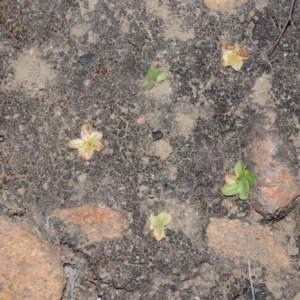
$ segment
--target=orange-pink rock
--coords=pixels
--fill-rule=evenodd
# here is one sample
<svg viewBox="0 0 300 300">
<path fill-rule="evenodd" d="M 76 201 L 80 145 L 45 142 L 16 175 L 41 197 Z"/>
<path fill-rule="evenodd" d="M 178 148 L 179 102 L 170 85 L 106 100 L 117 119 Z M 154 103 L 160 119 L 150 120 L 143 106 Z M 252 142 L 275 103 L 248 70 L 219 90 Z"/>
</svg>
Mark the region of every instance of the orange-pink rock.
<svg viewBox="0 0 300 300">
<path fill-rule="evenodd" d="M 63 291 L 66 279 L 64 270 L 62 266 L 60 253 L 56 247 L 42 240 L 17 223 L 9 220 L 1 215 L 0 220 L 0 299 L 11 300 L 22 300 L 26 299 L 35 300 L 58 300 L 62 298 Z"/>
<path fill-rule="evenodd" d="M 282 269 L 292 272 L 289 255 L 285 249 L 275 240 L 274 236 L 270 234 L 269 230 L 264 226 L 257 224 L 249 224 L 241 222 L 237 220 L 219 219 L 211 219 L 211 221 L 207 228 L 206 232 L 208 239 L 208 247 L 213 249 L 218 252 L 227 254 L 230 258 L 235 260 L 238 258 L 243 259 L 246 265 L 248 260 L 261 262 L 260 263 L 264 266 L 275 270 Z"/>
<path fill-rule="evenodd" d="M 99 242 L 106 238 L 106 239 L 110 239 L 115 238 L 120 236 L 123 230 L 124 226 L 124 222 L 120 214 L 110 209 L 96 206 L 91 206 L 87 205 L 83 206 L 74 208 L 60 210 L 55 212 L 54 217 L 56 217 L 68 224 L 70 230 L 74 232 L 79 231 L 87 235 L 90 243 Z"/>
<path fill-rule="evenodd" d="M 233 14 L 236 9 L 240 8 L 248 2 L 248 0 L 204 0 L 205 5 L 211 10 L 219 12 Z"/>
<path fill-rule="evenodd" d="M 136 120 L 136 123 L 139 125 L 144 125 L 146 122 L 146 118 L 143 116 L 142 116 L 140 117 Z"/>
<path fill-rule="evenodd" d="M 255 116 L 251 122 L 252 128 L 248 140 L 249 145 L 247 155 L 249 162 L 249 166 L 256 176 L 258 181 L 257 185 L 251 190 L 250 195 L 252 207 L 266 219 L 279 219 L 283 217 L 292 210 L 295 205 L 300 194 L 300 182 L 297 176 L 298 172 L 295 168 L 295 163 L 293 163 L 291 155 L 293 149 L 285 143 L 279 132 L 278 125 L 278 121 L 279 117 L 278 112 L 274 109 L 269 109 Z"/>
</svg>

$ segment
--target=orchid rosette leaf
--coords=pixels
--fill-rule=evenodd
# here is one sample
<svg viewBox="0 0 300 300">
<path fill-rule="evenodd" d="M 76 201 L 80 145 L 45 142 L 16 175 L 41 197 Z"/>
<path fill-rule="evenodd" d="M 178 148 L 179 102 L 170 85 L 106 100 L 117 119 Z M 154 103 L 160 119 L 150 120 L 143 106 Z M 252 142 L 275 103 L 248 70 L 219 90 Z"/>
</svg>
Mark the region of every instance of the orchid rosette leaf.
<svg viewBox="0 0 300 300">
<path fill-rule="evenodd" d="M 235 165 L 234 169 L 235 173 L 229 173 L 229 172 L 225 174 L 225 180 L 226 184 L 223 187 L 221 191 L 223 195 L 228 196 L 232 196 L 236 194 L 237 194 L 240 199 L 244 200 L 248 199 L 250 187 L 253 187 L 256 182 L 256 180 L 255 176 L 253 172 L 249 170 L 245 170 L 243 163 L 239 160 Z"/>
</svg>

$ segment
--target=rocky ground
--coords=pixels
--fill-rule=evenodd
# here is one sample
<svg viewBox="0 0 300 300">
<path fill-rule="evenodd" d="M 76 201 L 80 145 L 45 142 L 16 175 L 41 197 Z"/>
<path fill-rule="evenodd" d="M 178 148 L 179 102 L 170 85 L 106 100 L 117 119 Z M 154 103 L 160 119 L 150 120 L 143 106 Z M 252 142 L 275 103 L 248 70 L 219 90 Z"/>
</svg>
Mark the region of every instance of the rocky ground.
<svg viewBox="0 0 300 300">
<path fill-rule="evenodd" d="M 253 299 L 251 284 L 257 300 L 300 299 L 299 254 L 300 241 L 298 200 L 300 143 L 299 123 L 300 45 L 298 34 L 300 11 L 296 3 L 292 22 L 272 57 L 266 56 L 284 23 L 290 1 L 264 0 L 219 1 L 207 0 L 159 0 L 143 1 L 53 0 L 2 0 L 0 4 L 0 64 L 1 68 L 0 115 L 0 299 L 108 300 L 113 299 L 186 299 L 196 300 L 219 299 Z M 235 197 L 226 197 L 221 194 L 225 173 L 232 170 L 239 159 L 256 174 L 258 182 L 251 190 L 249 200 L 242 201 Z M 80 136 L 81 125 L 89 121 L 95 130 L 103 133 L 104 151 L 95 154 L 90 161 L 79 160 L 77 151 L 68 149 L 66 144 Z M 249 58 L 238 72 L 229 67 L 221 68 L 222 46 L 225 41 L 242 46 Z M 156 242 L 148 223 L 151 214 L 156 215 L 163 211 L 170 212 L 172 219 L 165 232 L 166 238 Z M 151 65 L 168 72 L 168 79 L 146 92 L 147 72 Z M 78 63 L 78 56 L 91 52 L 95 55 L 88 64 Z M 163 138 L 153 142 L 152 132 L 162 131 Z M 136 123 L 141 116 L 145 118 L 145 124 Z"/>
</svg>

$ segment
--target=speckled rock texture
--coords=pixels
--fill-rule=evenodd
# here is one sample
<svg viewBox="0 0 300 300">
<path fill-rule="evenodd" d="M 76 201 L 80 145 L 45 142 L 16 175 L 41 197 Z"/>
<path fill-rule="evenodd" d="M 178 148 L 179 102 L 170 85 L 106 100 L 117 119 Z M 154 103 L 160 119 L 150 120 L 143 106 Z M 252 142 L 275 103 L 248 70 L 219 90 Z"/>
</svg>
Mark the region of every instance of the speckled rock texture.
<svg viewBox="0 0 300 300">
<path fill-rule="evenodd" d="M 95 243 L 100 242 L 104 239 L 111 239 L 116 238 L 121 236 L 125 222 L 118 213 L 104 207 L 90 206 L 87 205 L 79 207 L 59 210 L 54 213 L 52 222 L 55 228 L 56 227 L 58 232 L 65 232 L 69 231 L 69 235 L 70 235 L 75 239 L 82 234 L 87 237 L 87 242 L 91 243 Z"/>
<path fill-rule="evenodd" d="M 270 269 L 283 269 L 292 272 L 290 264 L 290 258 L 282 246 L 278 243 L 269 229 L 257 224 L 248 224 L 237 220 L 217 219 L 212 219 L 207 228 L 208 246 L 218 252 L 224 253 L 234 258 L 238 258 L 244 260 L 258 261 L 263 265 Z"/>
<path fill-rule="evenodd" d="M 36 300 L 40 299 L 55 300 L 61 299 L 65 285 L 66 276 L 62 264 L 60 251 L 54 246 L 39 238 L 28 230 L 23 226 L 2 216 L 0 220 L 0 283 L 1 287 L 0 292 L 0 299 L 13 300 L 18 300 L 29 299 Z"/>
<path fill-rule="evenodd" d="M 50 277 L 63 267 L 66 280 L 60 275 L 60 286 L 51 292 L 65 300 L 103 300 L 230 299 L 247 300 L 252 298 L 248 266 L 249 258 L 256 299 L 295 299 L 300 292 L 299 265 L 300 229 L 298 205 L 283 205 L 285 212 L 258 208 L 266 206 L 264 188 L 278 186 L 292 192 L 286 199 L 297 193 L 300 151 L 299 56 L 299 9 L 296 4 L 294 19 L 273 55 L 268 58 L 267 53 L 277 37 L 285 19 L 290 3 L 276 0 L 236 2 L 231 11 L 211 10 L 205 1 L 195 0 L 108 1 L 90 0 L 17 1 L 1 0 L 0 6 L 0 212 L 6 221 L 25 225 L 33 242 L 27 246 L 38 256 L 52 249 L 44 264 Z M 236 197 L 224 197 L 221 193 L 225 173 L 231 171 L 239 159 L 258 176 L 258 184 L 251 189 L 249 201 L 241 201 Z M 78 137 L 83 122 L 89 122 L 95 131 L 102 132 L 104 151 L 95 153 L 90 161 L 79 160 L 77 151 L 68 150 L 67 144 Z M 240 45 L 249 57 L 238 73 L 230 67 L 220 67 L 223 42 Z M 157 215 L 163 211 L 170 213 L 173 219 L 165 230 L 166 238 L 156 242 L 148 223 L 151 214 Z M 150 66 L 168 72 L 168 78 L 146 92 L 147 72 Z M 266 130 L 262 114 L 271 107 L 279 116 Z M 29 256 L 22 239 L 11 244 L 8 240 L 0 246 L 16 245 L 20 255 Z M 269 155 L 274 163 L 266 177 L 260 161 Z M 95 54 L 87 64 L 78 63 L 79 57 L 88 53 Z M 270 152 L 265 143 L 267 136 L 279 152 Z M 163 138 L 153 142 L 152 132 L 162 131 Z M 243 240 L 235 252 L 228 242 L 239 243 L 238 236 Z M 9 271 L 19 273 L 21 267 L 17 264 Z M 256 247 L 262 249 L 254 255 L 248 250 Z M 22 299 L 36 299 L 25 293 Z M 145 121 L 136 123 L 142 115 Z M 279 222 L 264 222 L 275 218 Z M 272 253 L 272 244 L 278 251 Z"/>
<path fill-rule="evenodd" d="M 273 108 L 268 108 L 265 111 L 253 116 L 248 142 L 249 146 L 248 153 L 252 165 L 258 181 L 253 193 L 251 195 L 251 203 L 255 210 L 263 216 L 266 220 L 278 219 L 282 218 L 290 212 L 299 201 L 300 192 L 299 189 L 300 184 L 298 166 L 298 160 L 295 156 L 295 150 L 291 143 L 284 137 L 281 137 L 279 126 L 280 122 L 284 123 L 285 120 L 279 120 L 279 112 Z"/>
</svg>

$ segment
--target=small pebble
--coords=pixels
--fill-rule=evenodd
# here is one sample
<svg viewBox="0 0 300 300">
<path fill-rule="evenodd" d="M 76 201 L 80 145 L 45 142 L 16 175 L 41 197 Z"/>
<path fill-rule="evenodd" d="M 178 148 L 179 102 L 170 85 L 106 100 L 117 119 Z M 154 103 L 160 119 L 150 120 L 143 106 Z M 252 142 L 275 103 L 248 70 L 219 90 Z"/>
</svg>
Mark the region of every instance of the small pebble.
<svg viewBox="0 0 300 300">
<path fill-rule="evenodd" d="M 152 132 L 152 137 L 154 142 L 155 141 L 159 140 L 163 138 L 163 135 L 161 131 L 155 131 L 157 132 Z"/>
<path fill-rule="evenodd" d="M 44 190 L 47 191 L 49 187 L 49 184 L 46 182 L 42 185 Z"/>
<path fill-rule="evenodd" d="M 62 108 L 66 105 L 67 101 L 66 99 L 65 99 L 61 101 L 60 104 L 60 108 Z"/>
<path fill-rule="evenodd" d="M 80 64 L 85 64 L 89 63 L 94 55 L 93 53 L 89 53 L 82 55 L 78 58 L 78 62 L 82 63 Z"/>
<path fill-rule="evenodd" d="M 5 141 L 5 137 L 2 135 L 0 135 L 0 142 L 4 142 Z"/>
<path fill-rule="evenodd" d="M 146 123 L 146 121 L 145 117 L 141 116 L 143 117 L 139 117 L 136 122 L 138 125 L 142 125 Z"/>
</svg>

